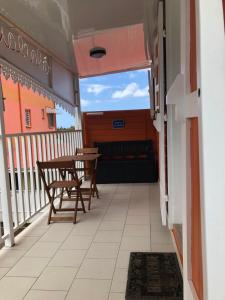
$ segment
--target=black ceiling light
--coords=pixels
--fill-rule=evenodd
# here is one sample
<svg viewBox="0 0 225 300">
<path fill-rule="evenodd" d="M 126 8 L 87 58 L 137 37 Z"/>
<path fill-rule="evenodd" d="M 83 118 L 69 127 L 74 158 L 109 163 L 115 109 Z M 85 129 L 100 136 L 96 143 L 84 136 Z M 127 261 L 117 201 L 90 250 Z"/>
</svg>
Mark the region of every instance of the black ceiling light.
<svg viewBox="0 0 225 300">
<path fill-rule="evenodd" d="M 102 47 L 95 47 L 91 49 L 90 52 L 90 57 L 95 58 L 101 58 L 106 55 L 106 49 Z"/>
</svg>

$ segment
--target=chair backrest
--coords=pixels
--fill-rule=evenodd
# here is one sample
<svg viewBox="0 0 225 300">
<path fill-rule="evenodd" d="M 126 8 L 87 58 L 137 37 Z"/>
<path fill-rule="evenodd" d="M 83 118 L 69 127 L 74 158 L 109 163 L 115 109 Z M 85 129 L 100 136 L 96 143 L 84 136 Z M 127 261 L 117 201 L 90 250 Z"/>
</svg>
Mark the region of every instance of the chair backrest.
<svg viewBox="0 0 225 300">
<path fill-rule="evenodd" d="M 76 150 L 76 154 L 98 154 L 98 148 L 96 147 L 91 148 L 87 147 L 88 148 L 77 148 Z"/>
<path fill-rule="evenodd" d="M 47 170 L 51 170 L 55 169 L 59 170 L 59 173 L 63 181 L 64 179 L 65 181 L 65 172 L 70 171 L 71 176 L 72 174 L 72 179 L 78 182 L 79 181 L 78 176 L 76 170 L 75 162 L 74 160 L 71 160 L 67 161 L 53 161 L 43 162 L 37 161 L 38 170 L 41 178 L 43 182 L 44 186 L 47 192 L 49 189 L 49 184 L 48 184 L 46 179 L 46 175 L 45 171 Z"/>
</svg>

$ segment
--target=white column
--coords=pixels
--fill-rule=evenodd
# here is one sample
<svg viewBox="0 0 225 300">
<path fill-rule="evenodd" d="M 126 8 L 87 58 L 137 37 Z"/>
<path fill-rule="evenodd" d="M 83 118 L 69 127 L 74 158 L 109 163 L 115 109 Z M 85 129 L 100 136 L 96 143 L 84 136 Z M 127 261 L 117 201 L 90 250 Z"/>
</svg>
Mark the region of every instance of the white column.
<svg viewBox="0 0 225 300">
<path fill-rule="evenodd" d="M 4 109 L 2 89 L 1 78 L 0 79 L 0 167 L 0 183 L 1 195 L 2 215 L 4 227 L 4 234 L 8 236 L 5 241 L 5 246 L 6 246 L 10 247 L 14 245 L 14 235 L 13 226 L 12 209 L 10 189 L 9 182 L 9 177 L 7 157 L 6 144 L 5 134 L 4 117 Z"/>
<path fill-rule="evenodd" d="M 225 299 L 225 265 L 224 261 L 225 247 L 225 42 L 222 0 L 197 0 L 198 39 L 199 75 L 199 87 L 201 92 L 200 103 L 201 107 L 200 128 L 200 147 L 202 216 L 203 240 L 203 249 L 205 249 L 203 256 L 203 260 L 205 280 L 205 295 L 204 299 L 211 300 L 220 300 Z"/>
<path fill-rule="evenodd" d="M 75 129 L 78 130 L 82 130 L 82 116 L 81 109 L 80 96 L 80 92 L 79 79 L 77 76 L 74 80 L 75 99 L 76 106 L 75 109 Z"/>
<path fill-rule="evenodd" d="M 78 130 L 82 130 L 82 114 L 80 108 L 80 106 L 76 106 L 78 107 L 75 107 L 75 129 Z"/>
</svg>

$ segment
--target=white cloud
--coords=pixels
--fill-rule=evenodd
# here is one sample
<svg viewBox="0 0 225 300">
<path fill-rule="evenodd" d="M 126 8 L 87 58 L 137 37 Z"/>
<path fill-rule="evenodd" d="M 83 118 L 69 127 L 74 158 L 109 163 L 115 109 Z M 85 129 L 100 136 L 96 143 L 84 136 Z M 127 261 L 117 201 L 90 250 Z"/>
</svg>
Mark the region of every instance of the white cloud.
<svg viewBox="0 0 225 300">
<path fill-rule="evenodd" d="M 129 84 L 122 90 L 115 91 L 112 95 L 112 98 L 115 99 L 121 98 L 134 97 L 143 97 L 148 96 L 148 86 L 144 87 L 146 88 L 141 89 L 137 83 L 134 82 Z"/>
<path fill-rule="evenodd" d="M 89 100 L 81 99 L 80 102 L 81 102 L 81 106 L 86 107 L 90 104 L 90 101 Z"/>
<path fill-rule="evenodd" d="M 87 91 L 88 93 L 92 93 L 96 95 L 97 95 L 106 90 L 110 88 L 109 86 L 100 84 L 91 84 L 89 85 L 88 86 Z"/>
</svg>

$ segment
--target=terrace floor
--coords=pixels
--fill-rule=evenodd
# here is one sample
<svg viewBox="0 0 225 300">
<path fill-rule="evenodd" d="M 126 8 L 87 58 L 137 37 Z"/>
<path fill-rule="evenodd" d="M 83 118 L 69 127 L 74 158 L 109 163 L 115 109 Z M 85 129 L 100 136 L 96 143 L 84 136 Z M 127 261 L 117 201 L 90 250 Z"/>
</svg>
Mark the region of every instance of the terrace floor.
<svg viewBox="0 0 225 300">
<path fill-rule="evenodd" d="M 47 210 L 43 211 L 38 218 L 16 238 L 16 246 L 10 249 L 3 248 L 0 252 L 0 300 L 37 300 L 41 299 L 56 300 L 120 300 L 125 299 L 125 293 L 129 254 L 133 251 L 174 251 L 170 233 L 167 229 L 161 226 L 159 202 L 159 189 L 157 184 L 112 184 L 108 185 L 99 185 L 100 199 L 93 199 L 92 208 L 87 214 L 79 213 L 78 218 L 78 223 L 74 225 L 70 223 L 56 223 L 46 226 Z"/>
</svg>

